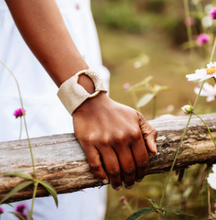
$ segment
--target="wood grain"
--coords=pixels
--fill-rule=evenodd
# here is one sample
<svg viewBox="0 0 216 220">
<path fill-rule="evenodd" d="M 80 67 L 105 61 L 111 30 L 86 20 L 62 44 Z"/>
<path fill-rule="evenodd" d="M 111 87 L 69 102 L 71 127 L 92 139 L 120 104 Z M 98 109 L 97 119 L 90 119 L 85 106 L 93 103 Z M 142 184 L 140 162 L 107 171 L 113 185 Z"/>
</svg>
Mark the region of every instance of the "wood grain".
<svg viewBox="0 0 216 220">
<path fill-rule="evenodd" d="M 64 134 L 37 138 L 31 139 L 37 174 L 39 179 L 42 179 L 53 185 L 58 193 L 65 193 L 77 191 L 85 188 L 98 186 L 102 185 L 94 177 L 90 171 L 85 155 L 81 147 L 74 134 Z M 149 154 L 150 159 L 149 164 L 148 174 L 159 173 L 169 171 L 184 129 L 188 120 L 188 116 L 179 116 L 165 115 L 149 122 L 158 130 L 157 145 L 158 151 L 157 155 Z M 0 200 L 16 186 L 26 180 L 18 177 L 6 177 L 5 174 L 17 172 L 33 175 L 29 149 L 27 140 L 19 140 L 21 141 L 0 142 Z M 198 163 L 207 163 L 211 164 L 216 162 L 216 149 L 205 126 L 198 118 L 193 116 L 190 126 L 187 132 L 181 148 L 176 162 L 175 169 L 186 168 L 190 165 Z M 29 187 L 17 193 L 8 201 L 14 201 L 32 198 L 32 187 Z M 216 138 L 216 114 L 201 115 L 209 126 L 214 138 Z M 45 196 L 49 194 L 40 186 L 37 192 L 37 197 Z"/>
</svg>

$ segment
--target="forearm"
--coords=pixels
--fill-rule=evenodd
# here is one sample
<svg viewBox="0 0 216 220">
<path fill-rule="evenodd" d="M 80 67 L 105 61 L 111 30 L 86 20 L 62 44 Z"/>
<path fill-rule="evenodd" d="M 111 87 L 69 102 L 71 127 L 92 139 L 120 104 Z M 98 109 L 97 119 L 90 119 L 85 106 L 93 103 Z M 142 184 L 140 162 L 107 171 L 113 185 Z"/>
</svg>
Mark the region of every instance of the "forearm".
<svg viewBox="0 0 216 220">
<path fill-rule="evenodd" d="M 31 50 L 46 70 L 57 85 L 59 86 L 77 72 L 84 69 L 88 69 L 88 66 L 78 51 L 66 27 L 57 5 L 54 0 L 36 0 L 5 0 L 10 10 L 16 24 L 22 36 Z M 85 77 L 80 77 L 80 83 L 85 87 L 87 91 L 92 92 L 94 91 L 94 87 L 90 79 L 84 76 Z"/>
</svg>

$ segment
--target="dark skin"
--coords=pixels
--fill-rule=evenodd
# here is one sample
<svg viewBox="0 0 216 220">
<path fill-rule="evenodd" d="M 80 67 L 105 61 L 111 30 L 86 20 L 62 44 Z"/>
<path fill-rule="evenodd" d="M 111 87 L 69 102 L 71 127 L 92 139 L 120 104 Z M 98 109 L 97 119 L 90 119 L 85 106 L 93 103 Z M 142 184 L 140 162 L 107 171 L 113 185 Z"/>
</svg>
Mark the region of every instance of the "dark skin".
<svg viewBox="0 0 216 220">
<path fill-rule="evenodd" d="M 140 182 L 147 173 L 148 161 L 147 147 L 151 152 L 156 153 L 156 146 L 155 141 L 157 134 L 156 130 L 151 126 L 140 113 L 129 107 L 120 104 L 110 99 L 103 91 L 99 95 L 94 98 L 86 100 L 73 114 L 73 121 L 75 134 L 86 154 L 88 162 L 92 171 L 96 178 L 106 184 L 109 182 L 115 190 L 120 190 L 123 182 L 127 189 L 131 189 L 135 181 Z M 27 0 L 5 0 L 8 6 L 19 30 L 27 44 L 37 58 L 46 70 L 58 87 L 68 79 L 81 70 L 88 69 L 88 66 L 78 51 L 68 32 L 58 8 L 54 0 Z M 94 93 L 94 86 L 91 80 L 86 75 L 81 75 L 78 82 L 90 93 Z"/>
</svg>

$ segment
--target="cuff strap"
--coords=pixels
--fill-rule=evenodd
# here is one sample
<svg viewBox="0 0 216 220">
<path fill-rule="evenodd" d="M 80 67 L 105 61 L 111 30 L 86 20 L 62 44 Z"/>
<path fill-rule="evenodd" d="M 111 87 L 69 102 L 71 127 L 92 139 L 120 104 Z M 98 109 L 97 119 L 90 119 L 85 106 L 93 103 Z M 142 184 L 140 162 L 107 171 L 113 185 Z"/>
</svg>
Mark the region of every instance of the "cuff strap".
<svg viewBox="0 0 216 220">
<path fill-rule="evenodd" d="M 86 70 L 84 70 L 80 71 L 73 76 L 67 80 L 61 85 L 57 94 L 62 103 L 71 115 L 73 114 L 73 113 L 86 99 L 95 97 L 96 96 L 102 91 L 107 92 L 107 91 L 99 74 L 94 71 L 90 69 Z M 93 81 L 95 88 L 95 92 L 92 94 L 88 93 L 79 83 L 78 85 L 78 79 L 81 74 L 84 74 L 88 76 Z"/>
</svg>

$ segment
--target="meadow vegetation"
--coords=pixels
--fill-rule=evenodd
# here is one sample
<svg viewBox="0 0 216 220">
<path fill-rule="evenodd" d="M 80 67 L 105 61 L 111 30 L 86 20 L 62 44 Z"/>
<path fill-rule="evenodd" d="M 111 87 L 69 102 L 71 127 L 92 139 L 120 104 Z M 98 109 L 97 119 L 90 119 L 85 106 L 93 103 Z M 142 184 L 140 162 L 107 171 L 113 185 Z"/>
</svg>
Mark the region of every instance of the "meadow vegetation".
<svg viewBox="0 0 216 220">
<path fill-rule="evenodd" d="M 194 102 L 196 95 L 193 90 L 197 85 L 197 83 L 187 81 L 185 75 L 190 74 L 207 63 L 200 48 L 195 47 L 193 57 L 184 44 L 187 40 L 187 33 L 184 21 L 185 17 L 183 1 L 155 0 L 146 1 L 138 0 L 120 0 L 116 1 L 98 0 L 92 0 L 92 7 L 98 31 L 104 65 L 109 69 L 111 74 L 110 89 L 110 97 L 117 101 L 135 108 L 135 104 L 131 96 L 123 86 L 126 82 L 134 85 L 149 76 L 153 76 L 152 83 L 170 87 L 168 91 L 163 91 L 156 97 L 157 116 L 164 114 L 182 115 L 181 107 L 190 101 Z M 174 172 L 169 183 L 165 200 L 166 205 L 174 209 L 178 209 L 198 216 L 198 218 L 181 216 L 168 215 L 166 219 L 207 219 L 208 214 L 206 188 L 206 181 L 200 193 L 199 190 L 202 174 L 206 165 L 196 165 L 186 170 L 185 175 L 182 182 L 177 182 L 177 178 Z M 119 199 L 122 196 L 126 196 L 127 201 L 131 206 L 134 211 L 144 206 L 150 206 L 148 201 L 141 199 L 147 197 L 155 200 L 159 202 L 164 186 L 167 174 L 158 174 L 145 177 L 144 181 L 140 184 L 136 184 L 132 190 L 123 190 L 117 193 L 110 187 L 108 191 L 108 203 L 106 220 L 122 220 L 127 218 L 131 213 Z M 200 114 L 213 113 L 216 106 L 215 102 L 210 102 L 206 103 L 206 98 L 202 96 L 199 100 L 196 111 Z M 152 104 L 151 102 L 140 109 L 147 119 L 152 119 Z M 148 62 L 138 68 L 134 68 L 134 63 L 140 60 L 142 56 L 148 57 Z M 194 28 L 197 35 L 201 33 L 200 24 L 200 20 L 196 17 L 196 23 Z M 156 214 L 149 214 L 139 219 L 158 219 Z M 215 191 L 211 190 L 212 205 L 216 196 Z M 143 91 L 137 93 L 138 98 L 143 95 Z M 213 85 L 213 80 L 207 81 Z M 207 1 L 211 3 L 214 1 Z"/>
</svg>

